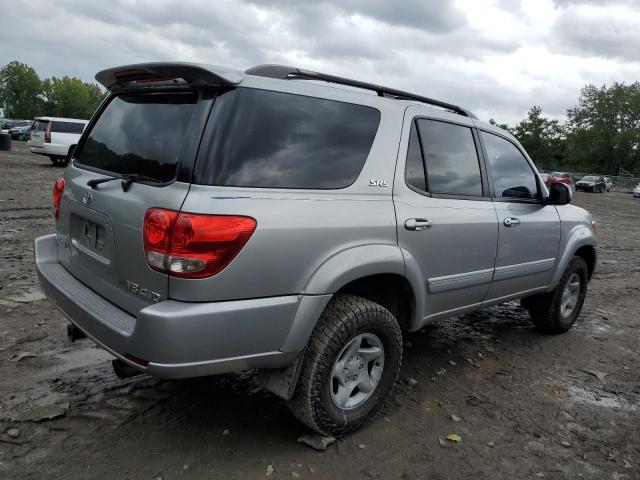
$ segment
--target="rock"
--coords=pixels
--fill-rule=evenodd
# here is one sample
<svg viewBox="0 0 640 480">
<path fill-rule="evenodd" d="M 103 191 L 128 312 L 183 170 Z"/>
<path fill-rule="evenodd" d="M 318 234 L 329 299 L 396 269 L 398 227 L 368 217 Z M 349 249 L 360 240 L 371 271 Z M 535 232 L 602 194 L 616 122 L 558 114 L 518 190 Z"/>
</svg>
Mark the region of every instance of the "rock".
<svg viewBox="0 0 640 480">
<path fill-rule="evenodd" d="M 447 446 L 445 439 L 441 437 L 439 437 L 438 440 L 438 442 L 441 448 L 446 448 Z"/>
<path fill-rule="evenodd" d="M 32 358 L 36 356 L 34 353 L 28 352 L 22 352 L 12 357 L 11 361 L 17 362 L 16 363 L 28 358 Z"/>
<path fill-rule="evenodd" d="M 297 441 L 305 444 L 316 450 L 320 451 L 324 451 L 331 445 L 336 442 L 336 438 L 331 436 L 313 435 L 304 435 L 299 437 Z"/>
<path fill-rule="evenodd" d="M 267 477 L 269 477 L 273 474 L 274 470 L 274 469 L 273 465 L 269 464 L 266 468 L 265 473 Z"/>
<path fill-rule="evenodd" d="M 417 380 L 413 378 L 409 378 L 408 380 L 407 378 L 407 385 L 410 386 L 416 386 L 418 382 Z"/>
<path fill-rule="evenodd" d="M 229 429 L 224 429 L 222 433 L 223 436 L 229 435 L 230 431 Z"/>
<path fill-rule="evenodd" d="M 19 437 L 19 430 L 16 428 L 12 428 L 6 431 L 8 437 L 15 439 Z"/>
<path fill-rule="evenodd" d="M 447 370 L 443 368 L 442 368 L 437 371 L 436 370 L 436 375 L 441 376 L 445 375 L 447 372 Z"/>
<path fill-rule="evenodd" d="M 366 447 L 366 445 L 364 444 L 358 444 L 358 448 L 361 449 L 365 449 Z"/>
<path fill-rule="evenodd" d="M 453 421 L 458 423 L 462 421 L 461 417 L 458 416 L 454 414 L 453 413 L 450 417 Z"/>
<path fill-rule="evenodd" d="M 294 478 L 300 478 L 300 475 L 296 472 L 291 472 L 291 477 Z"/>
<path fill-rule="evenodd" d="M 455 366 L 457 365 L 455 361 L 450 360 L 449 363 L 450 365 Z"/>
<path fill-rule="evenodd" d="M 30 421 L 37 422 L 54 419 L 66 415 L 69 408 L 69 402 L 65 402 L 60 404 L 47 405 L 39 407 L 36 407 L 19 415 L 16 420 L 19 421 Z"/>
<path fill-rule="evenodd" d="M 561 445 L 566 448 L 569 448 L 571 445 L 568 441 L 564 440 L 562 442 L 561 440 Z"/>
<path fill-rule="evenodd" d="M 492 448 L 495 447 L 495 443 L 492 441 L 491 441 L 487 443 L 488 447 Z"/>
</svg>

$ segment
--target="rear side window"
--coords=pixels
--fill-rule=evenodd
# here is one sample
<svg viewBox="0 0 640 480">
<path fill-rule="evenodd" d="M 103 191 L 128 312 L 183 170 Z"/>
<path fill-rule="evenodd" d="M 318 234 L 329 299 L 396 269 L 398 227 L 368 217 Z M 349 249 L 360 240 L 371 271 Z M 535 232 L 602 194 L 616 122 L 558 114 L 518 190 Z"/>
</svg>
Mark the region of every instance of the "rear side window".
<svg viewBox="0 0 640 480">
<path fill-rule="evenodd" d="M 76 122 L 58 121 L 52 121 L 51 131 L 55 133 L 63 133 L 80 134 L 83 132 L 85 124 Z"/>
<path fill-rule="evenodd" d="M 149 93 L 125 94 L 114 97 L 95 123 L 81 148 L 76 161 L 78 165 L 120 174 L 136 174 L 146 176 L 160 182 L 166 182 L 175 178 L 181 144 L 198 100 L 197 94 L 192 92 L 179 92 L 175 93 Z"/>
<path fill-rule="evenodd" d="M 380 120 L 380 112 L 372 107 L 278 92 L 244 88 L 239 88 L 220 94 L 215 103 L 205 162 L 198 162 L 195 178 L 196 183 L 211 185 L 249 187 L 317 189 L 335 189 L 347 187 L 356 180 L 370 151 Z"/>
<path fill-rule="evenodd" d="M 516 146 L 507 140 L 489 133 L 481 132 L 481 136 L 487 152 L 496 198 L 505 198 L 534 199 L 538 198 L 538 188 L 535 174 L 527 160 Z"/>
<path fill-rule="evenodd" d="M 482 182 L 478 156 L 471 128 L 433 120 L 419 119 L 418 126 L 426 167 L 427 181 L 429 192 L 435 194 L 482 196 Z"/>
</svg>

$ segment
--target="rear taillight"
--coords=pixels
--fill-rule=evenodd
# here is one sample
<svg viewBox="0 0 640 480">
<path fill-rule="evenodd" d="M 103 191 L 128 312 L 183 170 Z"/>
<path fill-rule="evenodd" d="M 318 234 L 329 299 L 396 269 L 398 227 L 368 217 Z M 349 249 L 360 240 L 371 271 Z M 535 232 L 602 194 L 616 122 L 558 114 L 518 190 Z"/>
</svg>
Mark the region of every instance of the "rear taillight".
<svg viewBox="0 0 640 480">
<path fill-rule="evenodd" d="M 45 143 L 51 143 L 51 128 L 52 122 L 48 122 L 44 133 L 45 140 Z"/>
<path fill-rule="evenodd" d="M 144 218 L 143 237 L 145 254 L 148 265 L 153 269 L 173 276 L 187 278 L 205 278 L 219 273 L 234 259 L 250 238 L 256 227 L 256 222 L 252 217 L 236 216 L 206 215 L 178 212 L 155 208 L 147 210 Z"/>
<path fill-rule="evenodd" d="M 61 200 L 64 190 L 65 186 L 65 182 L 63 178 L 59 178 L 54 182 L 53 197 L 53 202 L 54 216 L 56 220 L 59 218 L 60 210 L 60 204 Z"/>
</svg>

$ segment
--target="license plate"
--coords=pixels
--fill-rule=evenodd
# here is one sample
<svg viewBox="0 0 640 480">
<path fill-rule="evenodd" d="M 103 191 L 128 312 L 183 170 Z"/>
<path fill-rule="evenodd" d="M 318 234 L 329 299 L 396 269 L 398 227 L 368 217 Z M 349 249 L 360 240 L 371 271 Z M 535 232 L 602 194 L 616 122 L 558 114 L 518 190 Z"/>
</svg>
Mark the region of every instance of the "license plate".
<svg viewBox="0 0 640 480">
<path fill-rule="evenodd" d="M 84 246 L 96 252 L 100 252 L 105 248 L 106 234 L 104 227 L 96 223 L 90 221 L 86 221 L 83 226 L 82 231 L 82 241 Z"/>
</svg>

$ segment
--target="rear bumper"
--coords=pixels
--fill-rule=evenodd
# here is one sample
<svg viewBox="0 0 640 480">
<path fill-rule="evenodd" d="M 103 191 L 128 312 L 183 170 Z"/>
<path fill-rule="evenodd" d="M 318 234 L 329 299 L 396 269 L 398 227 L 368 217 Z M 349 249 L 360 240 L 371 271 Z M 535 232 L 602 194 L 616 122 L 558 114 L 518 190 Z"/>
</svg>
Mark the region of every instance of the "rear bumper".
<svg viewBox="0 0 640 480">
<path fill-rule="evenodd" d="M 293 363 L 301 348 L 290 351 L 282 346 L 292 343 L 290 331 L 299 331 L 291 326 L 315 321 L 331 296 L 308 296 L 298 295 L 223 302 L 194 303 L 169 300 L 153 304 L 142 309 L 134 316 L 116 306 L 90 289 L 70 274 L 57 260 L 57 245 L 56 234 L 36 238 L 35 245 L 36 267 L 41 285 L 45 294 L 68 319 L 96 343 L 129 365 L 158 377 L 169 378 L 186 378 L 256 368 L 264 369 L 285 367 Z M 149 362 L 145 366 L 134 358 Z"/>
<path fill-rule="evenodd" d="M 40 146 L 33 145 L 28 143 L 31 153 L 45 155 L 61 156 L 66 157 L 68 153 L 69 149 L 69 145 L 51 144 L 47 143 Z"/>
</svg>

